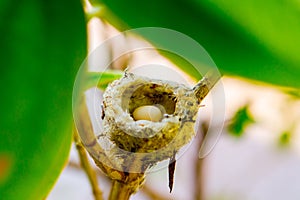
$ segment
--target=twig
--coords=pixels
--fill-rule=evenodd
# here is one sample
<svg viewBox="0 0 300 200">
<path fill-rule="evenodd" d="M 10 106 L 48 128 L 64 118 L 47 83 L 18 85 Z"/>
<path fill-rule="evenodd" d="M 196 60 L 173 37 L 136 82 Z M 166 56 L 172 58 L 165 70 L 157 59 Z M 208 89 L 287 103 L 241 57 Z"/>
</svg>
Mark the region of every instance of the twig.
<svg viewBox="0 0 300 200">
<path fill-rule="evenodd" d="M 209 71 L 193 88 L 195 95 L 199 100 L 201 102 L 209 92 L 220 79 L 221 77 L 218 73 L 217 71 Z"/>
<path fill-rule="evenodd" d="M 201 159 L 197 157 L 196 156 L 194 168 L 195 173 L 194 180 L 194 199 L 197 200 L 203 200 L 204 198 L 204 187 L 203 189 L 204 182 L 204 178 L 203 174 L 204 170 L 203 169 L 204 159 Z M 196 140 L 197 152 L 199 152 L 203 139 L 205 136 L 207 132 L 207 124 L 204 122 L 203 121 L 201 128 L 201 132 L 203 133 L 198 133 Z"/>
<path fill-rule="evenodd" d="M 81 165 L 83 169 L 87 175 L 90 183 L 92 187 L 93 192 L 95 199 L 96 200 L 103 200 L 103 199 L 102 195 L 103 193 L 99 187 L 98 184 L 97 175 L 95 170 L 90 164 L 87 155 L 86 151 L 83 146 L 79 138 L 78 131 L 77 133 L 76 128 L 74 128 L 73 130 L 74 141 L 76 145 L 77 150 L 80 160 Z"/>
</svg>

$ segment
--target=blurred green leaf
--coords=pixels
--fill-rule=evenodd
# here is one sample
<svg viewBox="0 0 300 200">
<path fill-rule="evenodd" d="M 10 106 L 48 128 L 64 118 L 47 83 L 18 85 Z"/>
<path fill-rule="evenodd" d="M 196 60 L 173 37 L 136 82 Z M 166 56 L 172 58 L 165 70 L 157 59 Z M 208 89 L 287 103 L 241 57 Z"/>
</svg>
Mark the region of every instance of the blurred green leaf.
<svg viewBox="0 0 300 200">
<path fill-rule="evenodd" d="M 295 100 L 299 100 L 300 98 L 300 90 L 298 89 L 291 89 L 293 90 L 288 90 L 284 91 L 287 92 L 285 93 L 291 96 L 291 98 L 293 98 Z"/>
<path fill-rule="evenodd" d="M 1 79 L 0 89 L 2 93 L 0 104 L 1 109 L 0 148 L 0 160 L 2 167 L 0 167 L 0 198 L 5 200 L 16 199 L 42 199 L 46 197 L 67 161 L 72 139 L 71 127 L 72 123 L 71 103 L 73 82 L 78 68 L 85 55 L 85 23 L 80 1 L 61 1 L 57 0 L 51 1 L 25 0 L 17 1 L 3 0 L 1 4 L 0 15 L 1 37 L 0 37 L 2 65 L 0 69 Z"/>
<path fill-rule="evenodd" d="M 279 146 L 284 147 L 288 146 L 290 144 L 291 138 L 292 133 L 290 131 L 286 131 L 282 133 L 279 138 Z"/>
<path fill-rule="evenodd" d="M 235 114 L 228 126 L 228 131 L 233 135 L 239 137 L 245 132 L 245 130 L 249 125 L 254 123 L 255 122 L 249 111 L 249 105 L 244 105 L 246 106 L 241 107 Z"/>
<path fill-rule="evenodd" d="M 300 77 L 300 58 L 298 55 L 300 51 L 300 3 L 294 0 L 290 1 L 274 0 L 259 1 L 247 0 L 242 2 L 235 0 L 230 0 L 226 1 L 222 0 L 210 1 L 190 0 L 186 1 L 182 0 L 169 0 L 161 1 L 157 0 L 147 1 L 132 0 L 130 1 L 106 0 L 100 0 L 113 12 L 104 12 L 100 15 L 114 24 L 121 30 L 132 28 L 145 27 L 163 27 L 173 29 L 188 35 L 193 38 L 203 46 L 209 53 L 218 66 L 222 73 L 241 76 L 278 85 L 299 88 L 300 84 L 297 77 Z M 116 15 L 128 25 L 120 27 L 121 23 L 117 23 L 114 15 Z M 192 70 L 186 70 L 190 75 L 195 76 Z M 97 1 L 93 0 L 95 6 Z"/>
<path fill-rule="evenodd" d="M 122 77 L 124 72 L 115 70 L 109 70 L 111 71 L 97 72 L 89 72 L 83 77 L 87 80 L 82 80 L 86 83 L 82 84 L 85 88 L 83 90 L 89 89 L 90 88 L 96 86 L 100 89 L 105 90 L 108 85 L 109 84 L 113 81 Z"/>
</svg>

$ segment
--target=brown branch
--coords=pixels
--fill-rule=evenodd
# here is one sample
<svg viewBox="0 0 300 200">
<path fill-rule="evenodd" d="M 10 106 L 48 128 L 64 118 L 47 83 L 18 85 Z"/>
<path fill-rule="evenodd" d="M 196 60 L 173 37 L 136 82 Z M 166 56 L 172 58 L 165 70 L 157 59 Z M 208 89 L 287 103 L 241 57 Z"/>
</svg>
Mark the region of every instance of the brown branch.
<svg viewBox="0 0 300 200">
<path fill-rule="evenodd" d="M 196 97 L 198 98 L 200 102 L 204 99 L 209 92 L 220 79 L 221 77 L 218 73 L 217 71 L 209 71 L 194 87 L 193 89 Z"/>
<path fill-rule="evenodd" d="M 126 184 L 116 180 L 112 180 L 112 182 L 111 191 L 109 196 L 109 200 L 128 200 L 133 192 L 132 191 L 130 187 Z"/>
</svg>

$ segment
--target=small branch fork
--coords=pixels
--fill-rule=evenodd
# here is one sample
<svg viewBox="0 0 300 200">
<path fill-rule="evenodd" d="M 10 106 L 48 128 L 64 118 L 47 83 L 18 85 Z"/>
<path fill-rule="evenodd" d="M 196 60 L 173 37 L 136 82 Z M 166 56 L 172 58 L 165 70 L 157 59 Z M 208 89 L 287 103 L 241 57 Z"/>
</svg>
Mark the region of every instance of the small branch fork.
<svg viewBox="0 0 300 200">
<path fill-rule="evenodd" d="M 74 141 L 76 145 L 76 147 L 80 160 L 81 165 L 87 175 L 92 188 L 95 199 L 96 200 L 103 200 L 103 196 L 102 198 L 103 193 L 99 187 L 96 173 L 95 169 L 91 166 L 89 161 L 88 158 L 87 153 L 80 140 L 79 137 L 78 133 L 75 127 L 73 129 L 73 133 Z"/>
<path fill-rule="evenodd" d="M 141 191 L 151 199 L 160 200 L 165 200 L 169 198 L 158 193 L 145 184 L 141 189 Z M 110 180 L 107 176 L 105 176 L 98 170 L 94 168 L 95 173 L 96 171 L 96 176 L 97 176 L 104 180 L 108 182 L 111 182 L 111 178 Z M 73 168 L 78 170 L 82 170 L 82 167 L 78 164 L 72 161 L 70 161 L 68 165 L 68 167 Z"/>
</svg>

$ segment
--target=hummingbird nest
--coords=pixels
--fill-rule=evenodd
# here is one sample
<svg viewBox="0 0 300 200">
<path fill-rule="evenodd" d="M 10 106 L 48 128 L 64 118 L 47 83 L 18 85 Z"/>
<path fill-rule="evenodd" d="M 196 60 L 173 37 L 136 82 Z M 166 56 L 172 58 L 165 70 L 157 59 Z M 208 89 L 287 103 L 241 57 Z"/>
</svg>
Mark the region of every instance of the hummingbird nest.
<svg viewBox="0 0 300 200">
<path fill-rule="evenodd" d="M 103 121 L 104 131 L 103 135 L 107 136 L 114 147 L 111 152 L 117 159 L 119 163 L 115 163 L 118 169 L 128 172 L 136 172 L 143 173 L 152 166 L 159 162 L 170 158 L 192 139 L 195 134 L 194 127 L 197 114 L 201 101 L 208 92 L 210 87 L 209 83 L 206 79 L 202 79 L 193 89 L 181 84 L 174 82 L 147 78 L 126 72 L 122 78 L 111 83 L 107 88 L 104 94 L 103 107 Z M 133 116 L 133 112 L 138 108 L 145 106 L 155 106 L 161 111 L 162 115 L 160 119 L 155 121 L 147 120 L 136 120 Z"/>
</svg>

